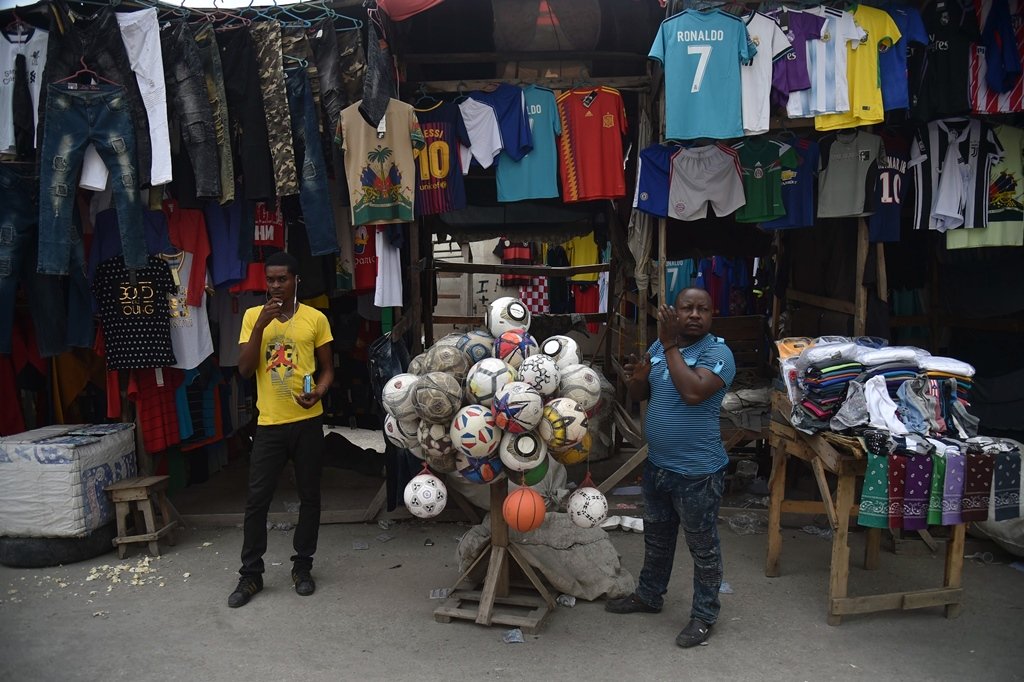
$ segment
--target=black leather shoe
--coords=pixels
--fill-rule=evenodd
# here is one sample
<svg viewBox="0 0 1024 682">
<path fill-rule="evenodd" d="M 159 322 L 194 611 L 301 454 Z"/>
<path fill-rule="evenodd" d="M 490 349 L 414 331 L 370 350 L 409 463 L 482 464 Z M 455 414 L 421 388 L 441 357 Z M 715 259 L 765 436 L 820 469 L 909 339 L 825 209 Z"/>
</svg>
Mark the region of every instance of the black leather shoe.
<svg viewBox="0 0 1024 682">
<path fill-rule="evenodd" d="M 687 626 L 680 632 L 676 639 L 676 644 L 683 648 L 688 648 L 704 644 L 710 636 L 712 627 L 698 619 L 691 619 Z"/>
<path fill-rule="evenodd" d="M 316 587 L 308 569 L 294 569 L 291 573 L 296 593 L 302 596 L 308 596 L 314 593 Z"/>
<path fill-rule="evenodd" d="M 625 597 L 614 600 L 610 600 L 605 603 L 605 611 L 618 614 L 641 613 L 660 613 L 661 607 L 654 607 L 645 602 L 634 593 Z"/>
<path fill-rule="evenodd" d="M 252 596 L 263 590 L 263 581 L 261 575 L 243 575 L 239 580 L 238 584 L 234 591 L 229 595 L 228 604 L 230 608 L 238 608 L 248 603 Z"/>
</svg>

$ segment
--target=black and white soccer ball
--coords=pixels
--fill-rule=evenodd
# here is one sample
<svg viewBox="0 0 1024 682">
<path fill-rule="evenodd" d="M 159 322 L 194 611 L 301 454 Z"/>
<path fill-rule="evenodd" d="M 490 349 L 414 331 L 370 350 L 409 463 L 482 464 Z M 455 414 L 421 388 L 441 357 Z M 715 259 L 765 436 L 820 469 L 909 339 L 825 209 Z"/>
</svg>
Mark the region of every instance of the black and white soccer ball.
<svg viewBox="0 0 1024 682">
<path fill-rule="evenodd" d="M 594 528 L 601 524 L 607 516 L 608 510 L 608 502 L 606 496 L 596 488 L 587 486 L 577 489 L 569 498 L 567 505 L 567 511 L 573 524 L 582 528 Z"/>
</svg>

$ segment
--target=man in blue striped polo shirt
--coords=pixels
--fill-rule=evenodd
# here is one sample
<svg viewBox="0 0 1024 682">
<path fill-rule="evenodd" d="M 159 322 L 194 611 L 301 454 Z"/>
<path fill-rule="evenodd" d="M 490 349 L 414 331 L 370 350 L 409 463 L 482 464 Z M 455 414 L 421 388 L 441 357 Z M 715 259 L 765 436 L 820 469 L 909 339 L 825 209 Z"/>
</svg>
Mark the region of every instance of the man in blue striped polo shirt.
<svg viewBox="0 0 1024 682">
<path fill-rule="evenodd" d="M 702 289 L 688 288 L 680 291 L 673 306 L 662 305 L 658 311 L 659 337 L 642 359 L 631 357 L 625 367 L 629 395 L 635 400 L 648 400 L 645 429 L 649 452 L 643 476 L 645 557 L 636 592 L 626 597 L 606 603 L 606 610 L 613 613 L 660 613 L 670 577 L 680 524 L 694 563 L 694 591 L 689 622 L 675 640 L 684 649 L 706 642 L 720 611 L 719 591 L 723 573 L 720 543 L 716 525 L 728 459 L 722 442 L 719 415 L 724 396 L 735 376 L 735 364 L 732 352 L 722 340 L 710 334 L 713 304 L 710 295 Z"/>
</svg>

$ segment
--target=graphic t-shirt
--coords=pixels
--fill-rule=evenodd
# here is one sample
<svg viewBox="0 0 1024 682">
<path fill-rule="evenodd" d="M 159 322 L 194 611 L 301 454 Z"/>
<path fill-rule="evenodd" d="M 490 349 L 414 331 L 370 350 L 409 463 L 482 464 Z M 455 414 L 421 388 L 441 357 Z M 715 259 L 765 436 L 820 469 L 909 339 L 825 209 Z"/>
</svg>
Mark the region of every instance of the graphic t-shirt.
<svg viewBox="0 0 1024 682">
<path fill-rule="evenodd" d="M 741 95 L 741 65 L 753 59 L 758 50 L 750 40 L 743 20 L 717 9 L 707 13 L 688 10 L 667 19 L 661 24 L 648 56 L 662 63 L 665 70 L 665 136 L 669 139 L 692 139 L 702 137 L 722 139 L 743 136 Z"/>
<path fill-rule="evenodd" d="M 962 8 L 957 0 L 934 0 L 922 10 L 922 18 L 929 37 L 927 60 L 918 99 L 912 111 L 919 120 L 928 121 L 945 116 L 963 113 L 969 111 L 969 67 L 972 44 L 980 41 L 981 36 L 973 7 Z"/>
<path fill-rule="evenodd" d="M 681 149 L 680 145 L 669 143 L 653 144 L 642 150 L 638 157 L 636 186 L 634 196 L 633 207 L 648 214 L 661 217 L 668 217 L 668 208 L 672 157 Z"/>
<path fill-rule="evenodd" d="M 745 135 L 754 135 L 766 132 L 769 128 L 771 109 L 770 98 L 774 65 L 787 56 L 792 50 L 791 42 L 774 19 L 758 12 L 753 12 L 745 20 L 748 36 L 758 51 L 750 63 L 741 67 L 742 108 L 743 131 Z"/>
<path fill-rule="evenodd" d="M 837 132 L 823 137 L 820 142 L 819 195 L 818 218 L 867 216 L 874 212 L 874 202 L 879 163 L 884 154 L 883 142 L 879 136 L 859 130 Z"/>
<path fill-rule="evenodd" d="M 954 230 L 946 233 L 946 246 L 950 249 L 1024 245 L 1024 204 L 1021 199 L 1024 192 L 1024 129 L 1007 126 L 998 126 L 993 130 L 1004 151 L 1004 157 L 992 168 L 988 192 L 988 226 L 981 230 Z"/>
<path fill-rule="evenodd" d="M 197 209 L 181 209 L 175 200 L 164 200 L 163 211 L 166 216 L 170 241 L 175 248 L 189 252 L 193 255 L 191 271 L 188 281 L 188 305 L 198 306 L 207 281 L 207 260 L 210 254 L 210 247 L 203 212 Z"/>
<path fill-rule="evenodd" d="M 974 0 L 982 29 L 982 41 L 970 49 L 969 84 L 971 111 L 992 114 L 1024 111 L 1024 78 L 1019 77 L 1024 61 L 1024 0 Z"/>
<path fill-rule="evenodd" d="M 459 145 L 467 146 L 471 143 L 458 105 L 447 103 L 439 103 L 433 107 L 423 110 L 417 109 L 416 114 L 424 139 L 424 146 L 413 151 L 417 163 L 416 190 L 416 215 L 429 215 L 457 210 L 466 207 L 466 197 L 463 176 L 459 154 Z"/>
<path fill-rule="evenodd" d="M 158 257 L 150 256 L 146 267 L 135 271 L 133 280 L 124 264 L 123 256 L 118 255 L 100 263 L 93 278 L 92 289 L 98 301 L 104 332 L 107 369 L 134 369 L 172 366 L 176 361 L 171 342 L 168 296 L 176 289 L 168 265 Z"/>
<path fill-rule="evenodd" d="M 171 341 L 176 360 L 173 367 L 186 370 L 195 368 L 213 352 L 213 345 L 207 309 L 207 295 L 204 286 L 200 286 L 199 305 L 192 305 L 187 302 L 192 297 L 191 286 L 191 274 L 194 268 L 193 254 L 183 250 L 178 256 L 160 256 L 168 265 L 175 285 L 174 290 L 168 294 L 168 300 L 170 320 Z"/>
<path fill-rule="evenodd" d="M 742 172 L 746 202 L 735 214 L 736 222 L 759 222 L 772 220 L 784 215 L 785 211 L 781 191 L 781 176 L 783 169 L 794 170 L 798 164 L 796 154 L 789 145 L 779 141 L 766 138 L 744 139 L 732 147 L 737 152 Z"/>
<path fill-rule="evenodd" d="M 558 150 L 556 138 L 562 131 L 555 96 L 551 90 L 530 84 L 523 89 L 527 113 L 534 147 L 518 162 L 504 151 L 499 158 L 496 175 L 498 200 L 504 202 L 532 199 L 553 198 L 558 196 L 557 168 L 558 162 Z"/>
<path fill-rule="evenodd" d="M 358 292 L 374 291 L 376 286 L 377 266 L 376 241 L 376 225 L 361 225 L 353 228 L 354 282 L 353 291 Z"/>
<path fill-rule="evenodd" d="M 629 132 L 622 97 L 617 89 L 603 87 L 566 90 L 556 99 L 562 132 L 559 141 L 559 155 L 563 200 L 568 203 L 587 200 L 616 198 L 625 196 L 624 158 L 622 138 Z"/>
<path fill-rule="evenodd" d="M 471 93 L 470 97 L 492 107 L 498 122 L 503 152 L 515 160 L 520 160 L 532 149 L 533 144 L 529 121 L 527 117 L 523 92 L 519 87 L 508 84 L 499 84 L 493 91 L 482 90 Z"/>
<path fill-rule="evenodd" d="M 928 35 L 919 12 L 916 7 L 890 2 L 882 7 L 892 18 L 902 37 L 892 48 L 881 52 L 879 62 L 884 110 L 907 109 L 910 105 L 908 77 L 908 51 L 911 44 L 926 46 L 928 42 Z"/>
<path fill-rule="evenodd" d="M 847 63 L 848 46 L 855 47 L 867 34 L 856 24 L 850 12 L 820 6 L 808 11 L 826 20 L 821 39 L 807 41 L 807 56 L 811 87 L 807 90 L 790 94 L 787 105 L 788 115 L 793 118 L 845 112 L 850 109 Z"/>
<path fill-rule="evenodd" d="M 300 303 L 295 315 L 284 322 L 274 319 L 262 333 L 260 360 L 256 369 L 258 425 L 274 425 L 291 423 L 318 416 L 324 411 L 320 402 L 309 409 L 304 408 L 294 399 L 303 393 L 304 375 L 316 375 L 315 349 L 333 340 L 330 327 L 326 317 L 320 311 Z M 244 344 L 249 341 L 262 306 L 248 308 L 244 315 L 238 344 Z"/>
<path fill-rule="evenodd" d="M 819 160 L 819 147 L 815 140 L 804 138 L 782 140 L 790 144 L 797 157 L 797 167 L 792 169 L 783 168 L 781 172 L 782 198 L 785 216 L 761 224 L 761 229 L 783 229 L 813 226 L 815 217 L 814 208 L 814 192 Z"/>
<path fill-rule="evenodd" d="M 792 45 L 792 50 L 785 55 L 785 60 L 776 63 L 773 73 L 773 89 L 783 96 L 779 104 L 786 105 L 789 93 L 810 89 L 811 85 L 808 63 L 808 42 L 822 38 L 826 24 L 825 18 L 808 12 L 796 11 L 783 7 L 778 10 L 767 12 L 768 16 L 776 20 Z"/>
<path fill-rule="evenodd" d="M 46 61 L 48 38 L 48 32 L 34 27 L 30 36 L 6 31 L 0 32 L 0 151 L 7 151 L 15 146 L 15 136 L 13 111 L 16 56 L 21 55 L 25 56 L 26 79 L 30 94 L 33 116 L 31 123 L 34 131 L 38 131 L 38 105 L 43 73 Z M 40 146 L 42 140 L 35 140 L 35 147 Z"/>
<path fill-rule="evenodd" d="M 876 186 L 875 211 L 868 221 L 869 229 L 869 241 L 874 242 L 900 242 L 902 203 L 906 188 L 906 172 L 908 168 L 911 140 L 906 136 L 883 132 L 881 136 L 885 152 L 879 163 L 879 172 Z"/>
<path fill-rule="evenodd" d="M 343 110 L 339 122 L 341 145 L 345 152 L 345 169 L 350 195 L 353 224 L 412 222 L 414 218 L 414 180 L 417 176 L 413 152 L 425 143 L 413 106 L 391 98 L 380 126 L 371 126 L 359 113 L 359 101 Z"/>
<path fill-rule="evenodd" d="M 858 44 L 851 44 L 847 57 L 847 82 L 850 92 L 850 111 L 816 117 L 815 125 L 818 130 L 832 130 L 881 122 L 884 118 L 884 112 L 880 76 L 879 57 L 882 52 L 888 52 L 902 38 L 899 29 L 888 13 L 859 3 L 853 13 L 854 22 L 861 28 L 863 34 L 859 41 L 859 49 L 854 49 Z"/>
</svg>

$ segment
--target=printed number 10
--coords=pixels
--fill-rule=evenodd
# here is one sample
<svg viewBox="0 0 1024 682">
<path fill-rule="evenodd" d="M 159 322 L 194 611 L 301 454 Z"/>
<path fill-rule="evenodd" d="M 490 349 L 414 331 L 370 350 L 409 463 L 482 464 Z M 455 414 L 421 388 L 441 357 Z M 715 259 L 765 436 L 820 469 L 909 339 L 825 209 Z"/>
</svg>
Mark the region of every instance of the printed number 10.
<svg viewBox="0 0 1024 682">
<path fill-rule="evenodd" d="M 435 141 L 423 148 L 414 152 L 419 164 L 420 178 L 424 182 L 432 178 L 439 179 L 447 177 L 450 169 L 449 156 L 449 144 L 444 141 Z"/>
<path fill-rule="evenodd" d="M 702 83 L 710 56 L 712 51 L 712 45 L 687 45 L 687 53 L 691 55 L 694 54 L 699 54 L 699 59 L 691 88 L 691 93 L 696 93 L 700 91 Z"/>
</svg>

